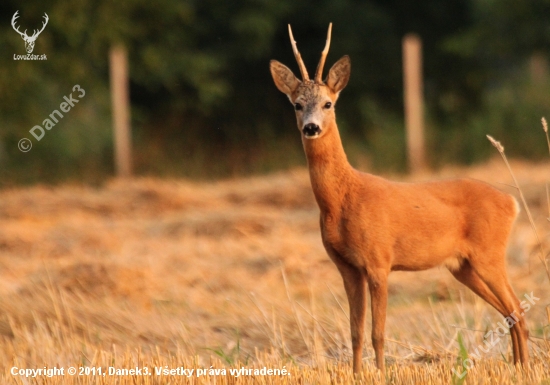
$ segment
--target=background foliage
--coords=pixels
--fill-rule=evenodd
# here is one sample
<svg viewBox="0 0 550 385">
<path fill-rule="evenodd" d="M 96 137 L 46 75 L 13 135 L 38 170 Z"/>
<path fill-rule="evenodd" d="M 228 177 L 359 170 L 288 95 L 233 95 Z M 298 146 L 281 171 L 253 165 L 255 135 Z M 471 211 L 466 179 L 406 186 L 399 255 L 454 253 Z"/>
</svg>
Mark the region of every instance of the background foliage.
<svg viewBox="0 0 550 385">
<path fill-rule="evenodd" d="M 502 140 L 511 156 L 536 157 L 544 155 L 545 143 L 540 141 L 539 120 L 550 108 L 546 62 L 550 47 L 550 0 L 524 2 L 487 0 L 428 0 L 416 3 L 403 0 L 355 0 L 290 1 L 245 0 L 235 1 L 195 0 L 57 1 L 48 2 L 4 0 L 0 6 L 0 184 L 48 182 L 71 179 L 98 182 L 113 173 L 108 67 L 108 47 L 122 42 L 130 54 L 132 116 L 136 173 L 204 177 L 214 177 L 272 170 L 304 163 L 291 106 L 273 85 L 268 68 L 269 59 L 278 59 L 298 72 L 289 43 L 286 26 L 290 22 L 306 64 L 313 72 L 323 45 L 328 22 L 334 22 L 333 40 L 327 66 L 346 53 L 352 57 L 352 78 L 338 105 L 338 120 L 351 160 L 365 168 L 403 170 L 405 165 L 401 67 L 401 39 L 408 31 L 417 33 L 423 38 L 426 105 L 431 163 L 435 166 L 449 162 L 469 163 L 485 159 L 492 151 L 483 138 L 487 132 Z M 60 105 L 76 83 L 86 90 L 86 96 L 28 153 L 20 153 L 16 143 Z M 13 31 L 9 21 L 17 9 L 21 16 L 18 22 L 22 30 L 39 27 L 44 11 L 49 15 L 49 24 L 37 40 L 34 54 L 47 53 L 48 61 L 15 61 L 12 55 L 25 53 L 23 40 Z"/>
</svg>

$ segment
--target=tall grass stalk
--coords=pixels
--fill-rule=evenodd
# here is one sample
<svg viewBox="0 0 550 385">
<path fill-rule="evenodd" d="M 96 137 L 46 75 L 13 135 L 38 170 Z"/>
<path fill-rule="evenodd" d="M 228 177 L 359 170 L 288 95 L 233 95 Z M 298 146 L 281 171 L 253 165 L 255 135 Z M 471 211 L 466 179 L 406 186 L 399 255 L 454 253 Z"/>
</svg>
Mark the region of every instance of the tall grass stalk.
<svg viewBox="0 0 550 385">
<path fill-rule="evenodd" d="M 499 152 L 514 182 L 514 186 L 517 190 L 519 194 L 522 204 L 527 214 L 529 222 L 531 226 L 532 230 L 536 237 L 539 251 L 539 258 L 543 264 L 547 275 L 550 281 L 550 271 L 546 260 L 546 256 L 543 245 L 534 221 L 530 210 L 522 190 L 519 184 L 511 167 L 505 154 L 504 148 L 501 143 L 489 135 L 486 135 L 489 140 L 492 144 Z M 531 271 L 530 264 L 530 259 L 528 259 L 529 267 L 529 271 Z M 550 141 L 549 143 L 549 150 L 550 148 Z"/>
</svg>

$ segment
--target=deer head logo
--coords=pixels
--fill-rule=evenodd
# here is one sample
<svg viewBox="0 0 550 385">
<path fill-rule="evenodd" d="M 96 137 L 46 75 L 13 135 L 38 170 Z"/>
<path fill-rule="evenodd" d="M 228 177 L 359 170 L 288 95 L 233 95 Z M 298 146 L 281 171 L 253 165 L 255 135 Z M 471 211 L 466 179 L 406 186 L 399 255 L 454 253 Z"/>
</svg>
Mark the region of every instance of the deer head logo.
<svg viewBox="0 0 550 385">
<path fill-rule="evenodd" d="M 34 30 L 33 36 L 28 36 L 25 31 L 21 33 L 16 25 L 16 19 L 19 17 L 18 12 L 20 11 L 16 11 L 16 12 L 13 16 L 11 23 L 14 30 L 19 33 L 25 42 L 26 51 L 30 54 L 34 50 L 35 42 L 37 38 L 44 29 L 47 24 L 49 19 L 47 14 L 45 12 L 44 17 L 45 21 L 44 21 L 41 30 Z"/>
</svg>

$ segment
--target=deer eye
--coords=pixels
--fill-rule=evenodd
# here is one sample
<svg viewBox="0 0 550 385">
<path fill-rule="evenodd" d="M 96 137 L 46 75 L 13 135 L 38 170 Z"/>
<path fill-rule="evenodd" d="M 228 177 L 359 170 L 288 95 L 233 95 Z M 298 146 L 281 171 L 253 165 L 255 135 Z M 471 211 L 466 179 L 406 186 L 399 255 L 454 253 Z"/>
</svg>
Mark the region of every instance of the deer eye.
<svg viewBox="0 0 550 385">
<path fill-rule="evenodd" d="M 327 109 L 331 108 L 332 104 L 331 102 L 327 102 L 324 106 L 325 109 Z"/>
<path fill-rule="evenodd" d="M 295 105 L 294 106 L 296 111 L 301 111 L 303 108 L 301 104 L 299 103 L 295 103 Z"/>
</svg>

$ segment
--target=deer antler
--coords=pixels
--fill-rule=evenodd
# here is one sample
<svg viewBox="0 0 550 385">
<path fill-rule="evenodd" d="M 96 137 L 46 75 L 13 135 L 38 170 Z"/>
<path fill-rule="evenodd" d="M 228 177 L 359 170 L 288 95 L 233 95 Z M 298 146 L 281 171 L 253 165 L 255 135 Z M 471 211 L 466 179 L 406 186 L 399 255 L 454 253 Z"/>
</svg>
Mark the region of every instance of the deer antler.
<svg viewBox="0 0 550 385">
<path fill-rule="evenodd" d="M 305 65 L 297 48 L 296 42 L 294 39 L 291 28 L 290 24 L 289 23 L 288 27 L 291 43 L 295 57 L 298 63 L 302 78 L 303 81 L 309 81 L 309 77 Z"/>
<path fill-rule="evenodd" d="M 44 21 L 41 29 L 39 30 L 34 30 L 34 31 L 33 35 L 29 37 L 26 33 L 26 29 L 24 32 L 19 31 L 18 27 L 16 25 L 16 19 L 19 17 L 18 12 L 20 11 L 16 11 L 16 12 L 13 16 L 11 22 L 12 28 L 22 36 L 25 41 L 30 40 L 35 40 L 40 33 L 44 30 L 49 20 L 49 16 L 45 13 L 43 17 L 44 17 L 45 21 Z"/>
<path fill-rule="evenodd" d="M 321 84 L 323 83 L 322 78 L 323 69 L 327 55 L 329 50 L 331 39 L 331 37 L 332 23 L 330 23 L 328 28 L 326 44 L 321 54 L 321 57 L 316 71 L 315 78 L 315 82 Z"/>
<path fill-rule="evenodd" d="M 36 29 L 31 38 L 35 38 L 43 31 L 49 20 L 49 18 L 47 14 L 45 13 L 43 17 L 44 17 L 45 21 L 44 20 L 42 28 L 38 31 Z"/>
<path fill-rule="evenodd" d="M 13 16 L 11 22 L 11 24 L 14 30 L 19 33 L 22 37 L 27 37 L 26 33 L 26 29 L 25 32 L 20 32 L 18 28 L 17 26 L 16 28 L 16 19 L 19 17 L 18 12 L 20 11 L 16 11 L 16 12 Z"/>
</svg>

